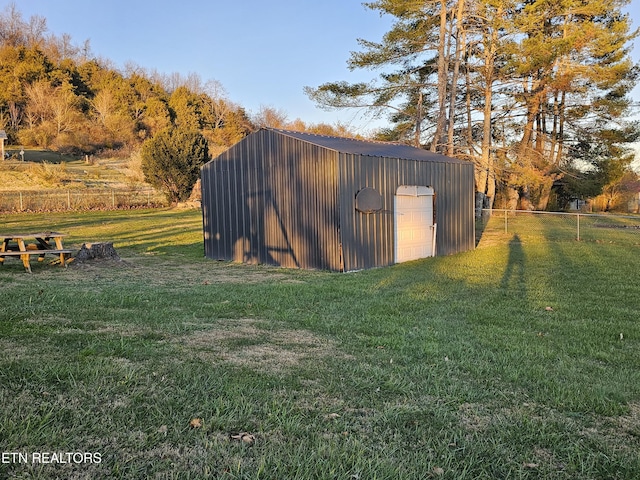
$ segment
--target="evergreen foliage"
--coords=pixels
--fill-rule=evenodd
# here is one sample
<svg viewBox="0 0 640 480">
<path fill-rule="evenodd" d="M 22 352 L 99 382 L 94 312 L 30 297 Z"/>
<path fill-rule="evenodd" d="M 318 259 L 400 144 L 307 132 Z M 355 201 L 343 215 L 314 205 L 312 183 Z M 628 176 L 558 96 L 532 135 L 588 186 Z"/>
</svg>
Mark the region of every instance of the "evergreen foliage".
<svg viewBox="0 0 640 480">
<path fill-rule="evenodd" d="M 476 189 L 479 208 L 490 206 L 497 195 L 502 195 L 503 205 L 511 208 L 546 209 L 553 186 L 569 171 L 617 171 L 617 167 L 603 165 L 608 161 L 628 167 L 630 158 L 624 144 L 638 140 L 640 129 L 628 122 L 630 102 L 628 94 L 637 82 L 639 68 L 632 64 L 629 54 L 630 43 L 639 33 L 631 30 L 630 19 L 621 11 L 629 0 L 476 0 L 379 0 L 365 3 L 366 7 L 394 18 L 393 25 L 380 42 L 360 40 L 361 51 L 352 53 L 349 63 L 351 69 L 375 69 L 381 72 L 376 82 L 349 84 L 343 80 L 305 89 L 311 99 L 324 108 L 369 108 L 374 115 L 387 114 L 392 127 L 380 132 L 380 139 L 402 141 L 474 162 L 476 166 Z M 606 174 L 599 178 L 600 191 L 606 187 L 602 180 L 621 176 Z M 604 138 L 607 148 L 601 148 Z"/>
<path fill-rule="evenodd" d="M 254 129 L 243 109 L 228 100 L 222 88 L 207 91 L 196 76 L 183 77 L 177 74 L 167 76 L 147 72 L 131 65 L 124 72 L 113 68 L 108 61 L 96 58 L 91 53 L 88 42 L 81 47 L 74 46 L 68 36 L 47 35 L 46 19 L 37 16 L 25 21 L 13 3 L 0 13 L 0 128 L 6 131 L 9 143 L 50 149 L 65 153 L 92 154 L 108 149 L 136 148 L 145 140 L 171 125 L 198 130 L 219 150 L 227 148 Z M 215 104 L 215 109 L 207 108 Z"/>
<path fill-rule="evenodd" d="M 196 130 L 176 127 L 168 127 L 143 143 L 141 152 L 143 173 L 147 182 L 165 193 L 170 203 L 175 203 L 188 199 L 200 173 L 200 167 L 209 160 L 208 143 L 205 137 Z"/>
<path fill-rule="evenodd" d="M 92 154 L 107 150 L 133 150 L 162 130 L 173 126 L 188 130 L 197 130 L 206 138 L 212 153 L 219 153 L 239 141 L 258 126 L 285 128 L 296 130 L 321 131 L 326 134 L 352 136 L 342 125 L 306 124 L 298 119 L 278 125 L 255 122 L 242 107 L 229 100 L 223 87 L 215 80 L 202 82 L 197 74 L 158 74 L 130 64 L 123 70 L 114 69 L 108 60 L 99 59 L 92 54 L 89 42 L 77 47 L 66 34 L 60 37 L 48 33 L 45 19 L 36 15 L 25 21 L 13 2 L 0 15 L 0 128 L 8 134 L 8 143 L 50 149 L 63 153 Z"/>
</svg>

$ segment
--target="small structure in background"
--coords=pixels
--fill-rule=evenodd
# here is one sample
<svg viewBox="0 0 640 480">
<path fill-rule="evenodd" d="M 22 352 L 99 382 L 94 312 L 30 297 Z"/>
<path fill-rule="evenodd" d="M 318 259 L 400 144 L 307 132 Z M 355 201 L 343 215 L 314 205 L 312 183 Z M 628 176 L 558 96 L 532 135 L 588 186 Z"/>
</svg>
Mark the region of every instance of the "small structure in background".
<svg viewBox="0 0 640 480">
<path fill-rule="evenodd" d="M 352 139 L 273 129 L 260 129 L 203 166 L 201 172 L 205 256 L 214 259 L 336 271 L 351 271 L 383 266 L 434 255 L 446 255 L 473 249 L 475 244 L 474 201 L 474 167 L 471 163 L 405 145 Z"/>
<path fill-rule="evenodd" d="M 7 138 L 8 138 L 6 133 L 4 130 L 0 130 L 0 141 L 1 157 L 3 161 L 5 158 L 5 148 L 4 143 Z"/>
<path fill-rule="evenodd" d="M 629 197 L 629 199 L 627 203 L 627 209 L 629 213 L 640 213 L 640 192 L 633 192 Z"/>
</svg>

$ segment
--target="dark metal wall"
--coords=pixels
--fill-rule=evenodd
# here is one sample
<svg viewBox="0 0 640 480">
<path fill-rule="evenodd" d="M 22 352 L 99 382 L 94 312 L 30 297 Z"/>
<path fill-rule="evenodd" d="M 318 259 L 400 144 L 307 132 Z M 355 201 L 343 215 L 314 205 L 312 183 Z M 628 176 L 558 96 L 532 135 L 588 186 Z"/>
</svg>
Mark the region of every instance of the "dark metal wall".
<svg viewBox="0 0 640 480">
<path fill-rule="evenodd" d="M 340 262 L 338 233 L 336 153 L 332 151 L 267 130 L 260 130 L 245 139 L 203 167 L 201 175 L 205 254 L 209 258 L 254 263 L 261 263 L 299 268 L 340 270 Z"/>
<path fill-rule="evenodd" d="M 436 194 L 437 256 L 474 249 L 473 168 L 472 163 L 441 157 L 442 161 L 409 160 L 387 157 L 340 153 L 273 130 L 258 130 L 202 168 L 202 195 L 205 255 L 214 259 L 261 263 L 291 267 L 351 271 L 394 264 L 394 196 L 399 185 L 433 186 Z M 371 213 L 356 211 L 356 194 L 365 187 L 374 188 L 382 197 L 382 209 Z"/>
<path fill-rule="evenodd" d="M 357 270 L 394 264 L 394 196 L 399 185 L 417 185 L 434 187 L 436 196 L 435 204 L 437 228 L 436 255 L 445 255 L 470 250 L 475 247 L 475 228 L 473 206 L 474 178 L 473 164 L 443 157 L 443 161 L 426 161 L 341 154 L 339 161 L 340 178 L 339 183 L 341 231 L 345 270 Z M 374 188 L 384 198 L 382 211 L 367 214 L 356 211 L 354 198 L 357 191 L 365 187 Z"/>
</svg>

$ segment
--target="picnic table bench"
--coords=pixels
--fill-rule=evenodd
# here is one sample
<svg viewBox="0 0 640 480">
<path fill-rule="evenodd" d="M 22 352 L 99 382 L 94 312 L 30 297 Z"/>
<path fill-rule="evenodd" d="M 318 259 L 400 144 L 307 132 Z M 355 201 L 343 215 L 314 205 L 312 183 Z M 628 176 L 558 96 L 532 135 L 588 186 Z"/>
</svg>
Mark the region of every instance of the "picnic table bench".
<svg viewBox="0 0 640 480">
<path fill-rule="evenodd" d="M 0 266 L 4 263 L 5 257 L 20 257 L 26 270 L 31 274 L 30 255 L 38 255 L 38 261 L 43 261 L 46 254 L 58 255 L 60 264 L 66 267 L 67 264 L 66 257 L 72 253 L 72 249 L 67 249 L 63 248 L 62 239 L 67 235 L 62 233 L 47 231 L 48 232 L 0 234 Z M 26 243 L 31 240 L 35 240 L 36 243 Z"/>
</svg>

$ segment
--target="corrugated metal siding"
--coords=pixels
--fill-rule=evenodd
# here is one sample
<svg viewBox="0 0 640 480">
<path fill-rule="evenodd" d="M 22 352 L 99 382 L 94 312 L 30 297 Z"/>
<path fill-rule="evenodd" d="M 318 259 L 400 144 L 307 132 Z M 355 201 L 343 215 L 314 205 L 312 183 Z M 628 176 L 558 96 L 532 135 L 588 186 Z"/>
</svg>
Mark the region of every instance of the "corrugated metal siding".
<svg viewBox="0 0 640 480">
<path fill-rule="evenodd" d="M 341 154 L 339 162 L 340 224 L 345 270 L 350 271 L 394 264 L 394 196 L 399 185 L 417 185 L 432 186 L 436 193 L 436 220 L 438 224 L 436 244 L 436 255 L 444 255 L 474 249 L 473 182 L 473 165 L 466 162 L 424 161 L 345 154 Z M 375 188 L 383 197 L 383 211 L 367 214 L 355 211 L 355 194 L 364 187 Z"/>
<path fill-rule="evenodd" d="M 202 170 L 203 222 L 205 234 L 205 256 L 215 259 L 263 263 L 288 267 L 340 270 L 338 230 L 336 152 L 267 130 L 259 130 L 204 166 Z"/>
<path fill-rule="evenodd" d="M 202 167 L 203 216 L 205 256 L 215 259 L 263 263 L 291 267 L 321 269 L 351 271 L 394 264 L 394 196 L 399 185 L 421 185 L 433 187 L 436 194 L 437 256 L 474 249 L 474 217 L 473 204 L 474 181 L 473 164 L 433 154 L 415 153 L 420 159 L 409 160 L 393 157 L 363 155 L 358 153 L 339 153 L 329 146 L 350 144 L 353 149 L 362 149 L 361 142 L 345 142 L 322 137 L 323 146 L 306 139 L 319 136 L 304 134 L 293 135 L 274 130 L 259 130 Z M 355 195 L 364 187 L 373 188 L 383 196 L 382 211 L 368 214 L 355 210 Z M 384 152 L 395 147 L 384 145 Z"/>
<path fill-rule="evenodd" d="M 374 157 L 346 154 L 341 154 L 339 158 L 340 174 L 339 184 L 340 206 L 340 226 L 345 271 L 364 269 L 393 264 L 393 198 L 387 194 L 389 179 L 387 159 L 380 157 Z M 383 198 L 383 206 L 381 211 L 368 214 L 360 212 L 355 209 L 355 195 L 364 187 L 374 188 Z"/>
</svg>

